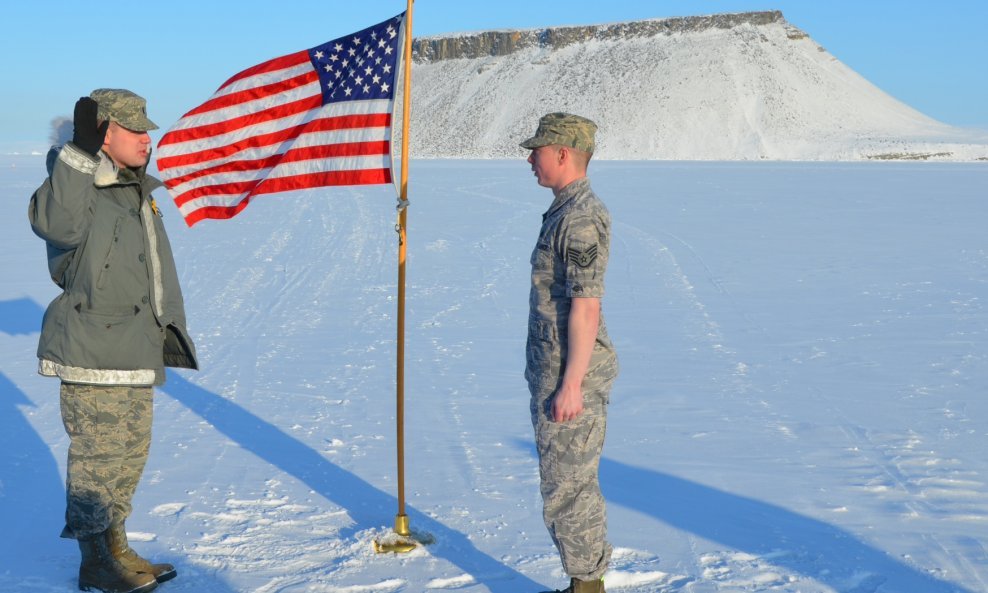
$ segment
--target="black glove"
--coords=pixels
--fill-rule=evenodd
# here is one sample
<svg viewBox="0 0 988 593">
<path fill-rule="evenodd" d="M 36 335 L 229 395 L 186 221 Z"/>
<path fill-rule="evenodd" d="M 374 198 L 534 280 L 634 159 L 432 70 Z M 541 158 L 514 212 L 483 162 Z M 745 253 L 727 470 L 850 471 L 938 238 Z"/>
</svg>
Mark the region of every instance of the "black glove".
<svg viewBox="0 0 988 593">
<path fill-rule="evenodd" d="M 93 156 L 97 156 L 103 144 L 109 124 L 108 120 L 99 125 L 97 123 L 98 103 L 90 97 L 82 97 L 76 102 L 74 113 L 74 122 L 73 142 L 76 146 Z"/>
</svg>

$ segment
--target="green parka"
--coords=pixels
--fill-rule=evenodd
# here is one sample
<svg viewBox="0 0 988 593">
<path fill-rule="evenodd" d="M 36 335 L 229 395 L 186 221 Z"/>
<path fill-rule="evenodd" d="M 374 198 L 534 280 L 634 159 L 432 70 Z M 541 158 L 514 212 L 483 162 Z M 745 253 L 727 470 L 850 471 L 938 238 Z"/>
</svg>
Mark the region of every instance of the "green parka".
<svg viewBox="0 0 988 593">
<path fill-rule="evenodd" d="M 64 382 L 107 385 L 159 385 L 165 382 L 165 366 L 198 369 L 193 342 L 187 332 L 183 301 L 171 248 L 150 193 L 162 183 L 141 170 L 119 168 L 102 151 L 97 159 L 70 143 L 61 148 L 53 148 L 48 159 L 48 177 L 32 196 L 28 210 L 32 230 L 47 243 L 48 263 L 52 280 L 64 290 L 49 306 L 44 317 L 38 351 L 40 374 L 60 377 Z"/>
</svg>

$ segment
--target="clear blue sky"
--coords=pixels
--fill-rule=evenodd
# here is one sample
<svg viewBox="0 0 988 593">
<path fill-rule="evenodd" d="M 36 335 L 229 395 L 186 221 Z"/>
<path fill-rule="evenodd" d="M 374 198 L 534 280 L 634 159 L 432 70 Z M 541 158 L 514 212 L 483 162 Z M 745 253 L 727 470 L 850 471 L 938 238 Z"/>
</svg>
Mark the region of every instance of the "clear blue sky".
<svg viewBox="0 0 988 593">
<path fill-rule="evenodd" d="M 0 42 L 4 82 L 0 96 L 0 144 L 47 141 L 52 117 L 71 114 L 75 99 L 97 87 L 126 87 L 149 98 L 149 115 L 164 128 L 208 96 L 233 73 L 266 59 L 304 49 L 376 23 L 405 9 L 406 0 L 240 0 L 236 2 L 176 0 L 149 2 L 54 0 L 23 0 L 4 5 Z M 414 10 L 414 34 L 418 36 L 497 29 L 607 23 L 641 19 L 776 9 L 844 63 L 899 100 L 936 119 L 953 125 L 988 129 L 988 0 L 943 0 L 937 3 L 915 0 L 575 0 L 552 2 L 533 0 L 417 0 Z"/>
</svg>

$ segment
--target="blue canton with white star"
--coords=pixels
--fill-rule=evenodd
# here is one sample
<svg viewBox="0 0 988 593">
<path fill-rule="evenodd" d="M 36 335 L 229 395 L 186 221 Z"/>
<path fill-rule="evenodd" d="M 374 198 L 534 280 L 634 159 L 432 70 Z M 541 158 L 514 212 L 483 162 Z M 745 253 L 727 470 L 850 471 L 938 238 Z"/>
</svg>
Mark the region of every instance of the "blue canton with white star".
<svg viewBox="0 0 988 593">
<path fill-rule="evenodd" d="M 393 99 L 398 57 L 402 49 L 399 45 L 399 28 L 405 13 L 353 34 L 330 41 L 309 50 L 309 56 L 318 73 L 323 95 L 323 104 L 354 100 Z"/>
</svg>

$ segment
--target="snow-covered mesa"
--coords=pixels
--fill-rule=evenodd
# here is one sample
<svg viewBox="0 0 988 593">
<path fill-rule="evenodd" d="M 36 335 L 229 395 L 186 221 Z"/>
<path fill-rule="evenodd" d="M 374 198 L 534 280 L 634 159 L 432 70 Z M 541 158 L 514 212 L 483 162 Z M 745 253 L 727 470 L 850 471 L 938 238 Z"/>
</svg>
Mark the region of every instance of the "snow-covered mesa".
<svg viewBox="0 0 988 593">
<path fill-rule="evenodd" d="M 511 158 L 521 154 L 517 141 L 530 135 L 539 116 L 550 111 L 569 111 L 590 117 L 600 124 L 598 159 L 721 160 L 828 160 L 901 159 L 961 161 L 988 160 L 988 132 L 952 127 L 933 120 L 883 92 L 814 42 L 810 35 L 787 22 L 780 12 L 760 12 L 535 30 L 483 32 L 416 39 L 413 70 L 411 147 L 415 156 L 443 158 Z"/>
</svg>

